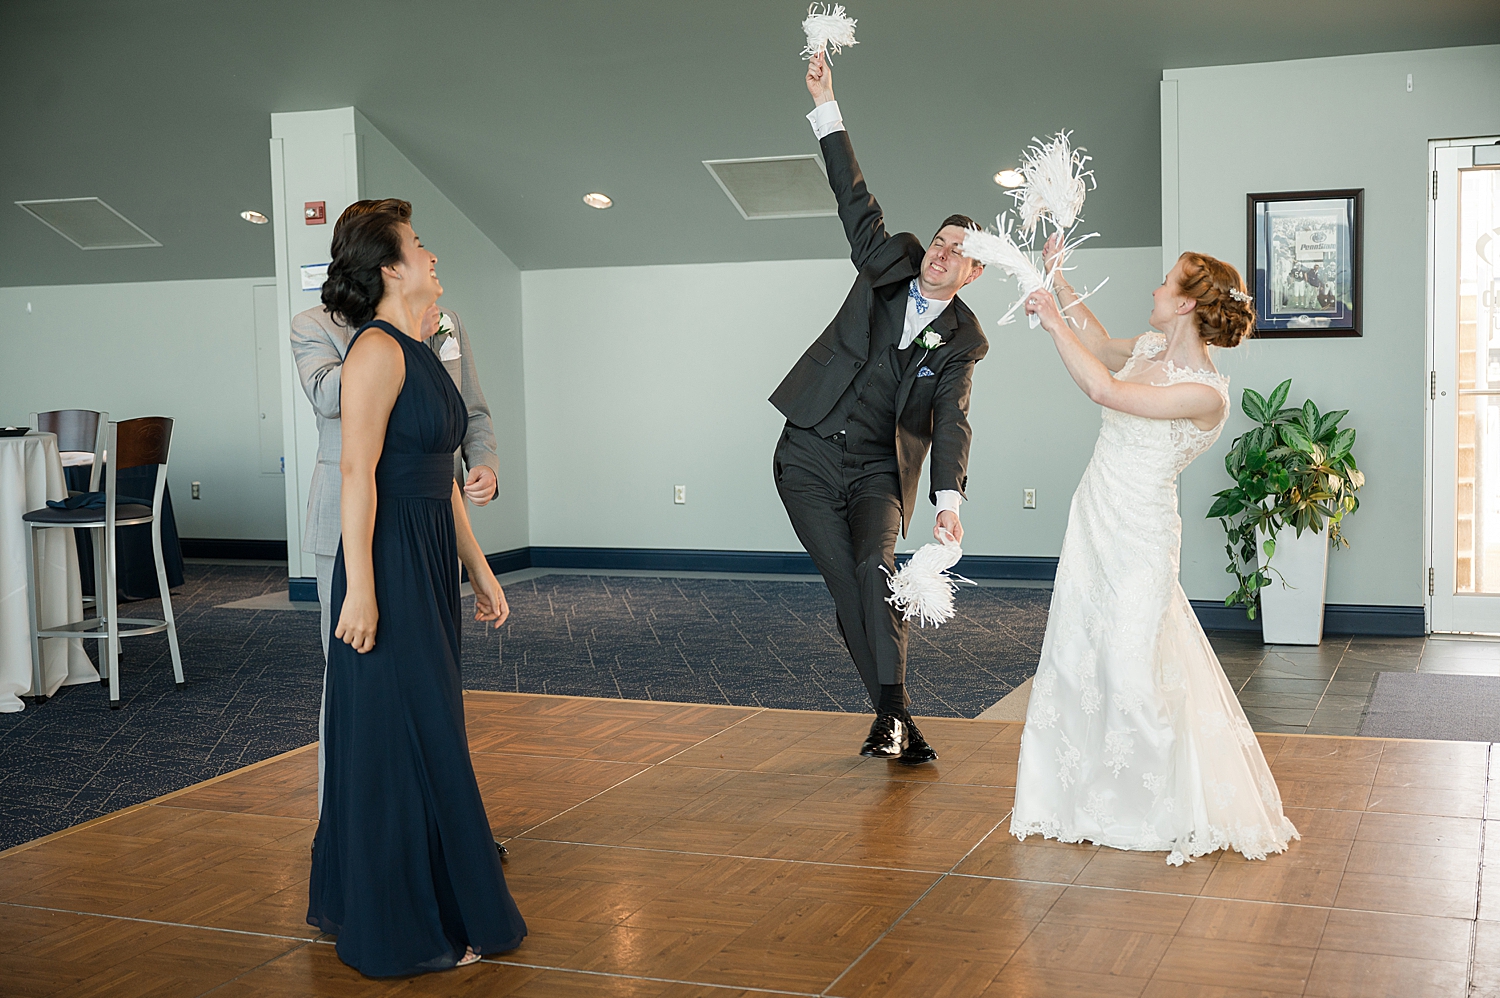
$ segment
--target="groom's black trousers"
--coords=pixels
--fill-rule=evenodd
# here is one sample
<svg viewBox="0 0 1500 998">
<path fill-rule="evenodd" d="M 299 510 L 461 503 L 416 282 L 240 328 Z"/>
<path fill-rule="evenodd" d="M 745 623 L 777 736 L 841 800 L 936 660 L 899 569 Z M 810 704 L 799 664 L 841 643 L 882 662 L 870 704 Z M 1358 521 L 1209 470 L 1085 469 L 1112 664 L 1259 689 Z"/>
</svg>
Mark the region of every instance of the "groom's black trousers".
<svg viewBox="0 0 1500 998">
<path fill-rule="evenodd" d="M 841 633 L 874 705 L 879 702 L 882 684 L 904 684 L 909 627 L 888 603 L 887 571 L 894 571 L 894 550 L 902 523 L 900 485 L 894 457 L 861 457 L 847 453 L 842 436 L 826 439 L 812 431 L 788 425 L 784 430 L 773 457 L 776 486 L 797 535 L 823 577 L 834 600 Z"/>
</svg>

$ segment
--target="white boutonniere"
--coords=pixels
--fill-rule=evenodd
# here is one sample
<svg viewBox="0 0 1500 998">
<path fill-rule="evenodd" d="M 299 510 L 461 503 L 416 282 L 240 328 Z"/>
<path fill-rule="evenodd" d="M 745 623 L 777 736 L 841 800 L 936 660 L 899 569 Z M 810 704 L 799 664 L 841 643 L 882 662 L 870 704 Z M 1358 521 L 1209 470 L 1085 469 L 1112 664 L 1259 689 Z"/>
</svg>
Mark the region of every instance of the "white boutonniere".
<svg viewBox="0 0 1500 998">
<path fill-rule="evenodd" d="M 925 349 L 930 350 L 936 349 L 942 345 L 945 341 L 928 325 L 918 337 L 915 342 Z"/>
<path fill-rule="evenodd" d="M 437 335 L 447 334 L 447 338 L 441 343 L 438 352 L 439 359 L 446 362 L 456 360 L 461 357 L 461 351 L 455 334 L 455 326 L 451 317 L 440 311 L 438 324 Z"/>
</svg>

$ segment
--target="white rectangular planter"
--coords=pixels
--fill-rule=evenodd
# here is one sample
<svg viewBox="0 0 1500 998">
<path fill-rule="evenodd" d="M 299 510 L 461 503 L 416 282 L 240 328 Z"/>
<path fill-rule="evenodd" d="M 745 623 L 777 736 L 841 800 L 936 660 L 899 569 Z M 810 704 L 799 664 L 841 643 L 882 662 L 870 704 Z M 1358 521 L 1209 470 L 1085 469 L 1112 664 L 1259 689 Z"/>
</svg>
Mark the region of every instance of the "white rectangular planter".
<svg viewBox="0 0 1500 998">
<path fill-rule="evenodd" d="M 1294 528 L 1286 527 L 1277 533 L 1270 583 L 1260 590 L 1261 617 L 1264 642 L 1268 644 L 1319 645 L 1323 628 L 1328 554 L 1327 534 L 1304 530 L 1299 538 Z M 1258 545 L 1258 562 L 1265 563 L 1263 548 Z M 1262 545 L 1265 535 L 1257 535 Z"/>
</svg>

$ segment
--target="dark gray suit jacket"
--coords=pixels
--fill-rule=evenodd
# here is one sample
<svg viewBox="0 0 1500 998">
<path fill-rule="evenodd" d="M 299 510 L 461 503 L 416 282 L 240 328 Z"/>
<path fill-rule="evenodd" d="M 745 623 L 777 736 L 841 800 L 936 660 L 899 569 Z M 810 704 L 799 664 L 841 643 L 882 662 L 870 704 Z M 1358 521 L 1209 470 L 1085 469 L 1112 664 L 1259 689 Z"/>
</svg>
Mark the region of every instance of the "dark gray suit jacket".
<svg viewBox="0 0 1500 998">
<path fill-rule="evenodd" d="M 791 424 L 810 429 L 830 412 L 869 357 L 873 311 L 891 309 L 897 330 L 903 325 L 909 281 L 919 273 L 926 246 L 912 233 L 887 234 L 881 207 L 867 188 L 846 130 L 824 136 L 821 147 L 858 276 L 838 314 L 794 366 L 769 399 Z M 971 432 L 968 416 L 974 364 L 984 357 L 989 347 L 975 315 L 958 297 L 931 325 L 944 342 L 929 352 L 914 344 L 910 349 L 918 352 L 907 365 L 897 391 L 896 447 L 903 505 L 903 534 L 913 514 L 924 459 L 931 450 L 931 503 L 939 490 L 965 491 Z M 925 366 L 934 376 L 916 377 Z"/>
</svg>

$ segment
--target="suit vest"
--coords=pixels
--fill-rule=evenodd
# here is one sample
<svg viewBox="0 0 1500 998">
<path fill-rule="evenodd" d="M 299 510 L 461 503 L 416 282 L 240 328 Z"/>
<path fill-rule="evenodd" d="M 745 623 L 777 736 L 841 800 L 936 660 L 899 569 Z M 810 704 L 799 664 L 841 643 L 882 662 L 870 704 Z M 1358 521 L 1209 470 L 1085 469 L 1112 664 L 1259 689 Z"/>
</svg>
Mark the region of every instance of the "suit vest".
<svg viewBox="0 0 1500 998">
<path fill-rule="evenodd" d="M 879 301 L 871 311 L 870 349 L 867 360 L 828 415 L 812 428 L 826 439 L 841 432 L 845 433 L 845 449 L 851 455 L 895 458 L 896 413 L 895 402 L 905 365 L 910 362 L 913 349 L 897 350 L 904 319 L 905 294 L 895 302 Z"/>
</svg>

